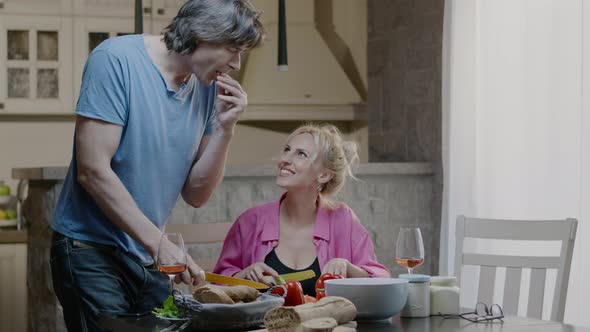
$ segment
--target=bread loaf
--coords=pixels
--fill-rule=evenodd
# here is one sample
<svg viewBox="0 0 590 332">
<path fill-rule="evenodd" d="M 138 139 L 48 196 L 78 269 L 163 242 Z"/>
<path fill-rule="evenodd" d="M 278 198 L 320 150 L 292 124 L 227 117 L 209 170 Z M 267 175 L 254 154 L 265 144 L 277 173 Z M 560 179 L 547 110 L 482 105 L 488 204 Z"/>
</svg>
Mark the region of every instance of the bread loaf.
<svg viewBox="0 0 590 332">
<path fill-rule="evenodd" d="M 233 304 L 237 302 L 251 302 L 256 300 L 260 294 L 256 289 L 246 286 L 221 286 L 209 284 L 198 288 L 194 291 L 193 296 L 196 300 L 202 303 L 216 303 Z"/>
<path fill-rule="evenodd" d="M 341 325 L 336 327 L 331 331 L 334 332 L 355 332 L 357 331 L 356 328 L 352 327 L 344 326 Z"/>
<path fill-rule="evenodd" d="M 193 297 L 198 301 L 202 303 L 212 303 L 231 304 L 235 303 L 224 291 L 218 288 L 214 287 L 209 287 L 206 286 L 198 288 L 193 294 Z"/>
<path fill-rule="evenodd" d="M 342 297 L 329 296 L 321 299 L 315 303 L 307 303 L 302 305 L 291 307 L 281 307 L 275 308 L 266 313 L 264 319 L 265 325 L 270 332 L 295 332 L 298 327 L 304 322 L 317 318 L 331 317 L 339 324 L 346 323 L 355 319 L 356 315 L 356 308 L 352 302 Z"/>
<path fill-rule="evenodd" d="M 254 301 L 260 296 L 260 292 L 254 288 L 242 285 L 236 286 L 216 286 L 224 292 L 235 302 L 245 302 L 245 303 Z"/>
<path fill-rule="evenodd" d="M 296 332 L 332 332 L 334 328 L 338 325 L 337 321 L 331 317 L 323 317 L 321 318 L 317 318 L 308 320 L 303 322 L 297 327 Z"/>
</svg>

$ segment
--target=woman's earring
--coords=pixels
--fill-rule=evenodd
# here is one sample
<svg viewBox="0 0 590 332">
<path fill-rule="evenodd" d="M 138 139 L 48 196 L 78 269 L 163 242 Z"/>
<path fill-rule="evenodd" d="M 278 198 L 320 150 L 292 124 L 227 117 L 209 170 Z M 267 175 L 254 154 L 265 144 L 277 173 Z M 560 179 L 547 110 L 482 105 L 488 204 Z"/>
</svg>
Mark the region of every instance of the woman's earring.
<svg viewBox="0 0 590 332">
<path fill-rule="evenodd" d="M 323 188 L 322 184 L 318 184 L 317 189 L 318 192 L 321 192 Z"/>
</svg>

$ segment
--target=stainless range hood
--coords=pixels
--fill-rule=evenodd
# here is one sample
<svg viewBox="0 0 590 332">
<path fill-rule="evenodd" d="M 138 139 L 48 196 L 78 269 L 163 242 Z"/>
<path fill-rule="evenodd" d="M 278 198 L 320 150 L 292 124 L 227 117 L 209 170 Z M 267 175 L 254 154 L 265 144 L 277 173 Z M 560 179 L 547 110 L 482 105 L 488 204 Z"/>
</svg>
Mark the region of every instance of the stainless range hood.
<svg viewBox="0 0 590 332">
<path fill-rule="evenodd" d="M 366 87 L 350 49 L 342 38 L 336 32 L 333 18 L 334 6 L 352 2 L 340 0 L 286 0 L 287 23 L 288 71 L 278 71 L 277 66 L 277 41 L 278 0 L 259 0 L 253 2 L 257 9 L 263 10 L 263 19 L 267 32 L 267 39 L 264 46 L 254 50 L 244 59 L 239 79 L 248 95 L 249 103 L 248 110 L 244 115 L 243 120 L 319 120 L 348 121 L 365 120 Z M 366 34 L 366 18 L 347 21 L 348 25 L 358 22 L 365 25 L 353 28 L 362 29 Z M 358 0 L 354 0 L 353 6 L 359 6 Z M 365 53 L 365 44 L 361 43 L 363 49 Z M 366 1 L 360 4 L 366 6 Z"/>
</svg>

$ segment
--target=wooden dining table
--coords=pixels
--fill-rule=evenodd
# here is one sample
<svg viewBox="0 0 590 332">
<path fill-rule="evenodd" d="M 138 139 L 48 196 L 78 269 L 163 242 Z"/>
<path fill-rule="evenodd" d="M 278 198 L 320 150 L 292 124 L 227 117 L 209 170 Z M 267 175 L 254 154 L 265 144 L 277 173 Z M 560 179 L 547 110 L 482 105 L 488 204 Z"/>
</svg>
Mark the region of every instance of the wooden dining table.
<svg viewBox="0 0 590 332">
<path fill-rule="evenodd" d="M 452 331 L 471 332 L 481 331 L 490 332 L 590 332 L 590 327 L 578 327 L 558 322 L 523 317 L 507 316 L 500 320 L 474 323 L 460 318 L 445 319 L 439 316 L 432 316 L 424 318 L 402 318 L 395 316 L 387 320 L 372 322 L 357 322 L 357 332 L 448 332 Z M 120 331 L 129 332 L 147 332 L 162 331 L 166 332 L 181 331 L 192 331 L 189 326 L 181 321 L 172 322 L 149 315 L 136 317 L 103 318 L 102 324 L 105 329 L 116 332 Z M 268 332 L 265 328 L 251 330 L 251 332 Z"/>
</svg>

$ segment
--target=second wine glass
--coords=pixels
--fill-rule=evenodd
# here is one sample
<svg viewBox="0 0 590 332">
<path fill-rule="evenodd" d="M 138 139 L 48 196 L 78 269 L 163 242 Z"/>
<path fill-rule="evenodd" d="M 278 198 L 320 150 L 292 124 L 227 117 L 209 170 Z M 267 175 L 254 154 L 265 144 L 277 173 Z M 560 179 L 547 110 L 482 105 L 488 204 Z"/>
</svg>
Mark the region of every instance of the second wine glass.
<svg viewBox="0 0 590 332">
<path fill-rule="evenodd" d="M 408 269 L 408 274 L 412 274 L 412 269 L 424 263 L 424 249 L 422 235 L 420 230 L 418 227 L 410 226 L 402 226 L 398 235 L 396 247 L 396 263 Z"/>
<path fill-rule="evenodd" d="M 187 267 L 187 255 L 183 239 L 180 233 L 163 233 L 159 244 L 156 261 L 156 264 L 160 272 L 168 275 L 170 279 L 171 290 L 173 289 L 174 285 L 173 281 L 175 276 L 184 272 Z"/>
</svg>

